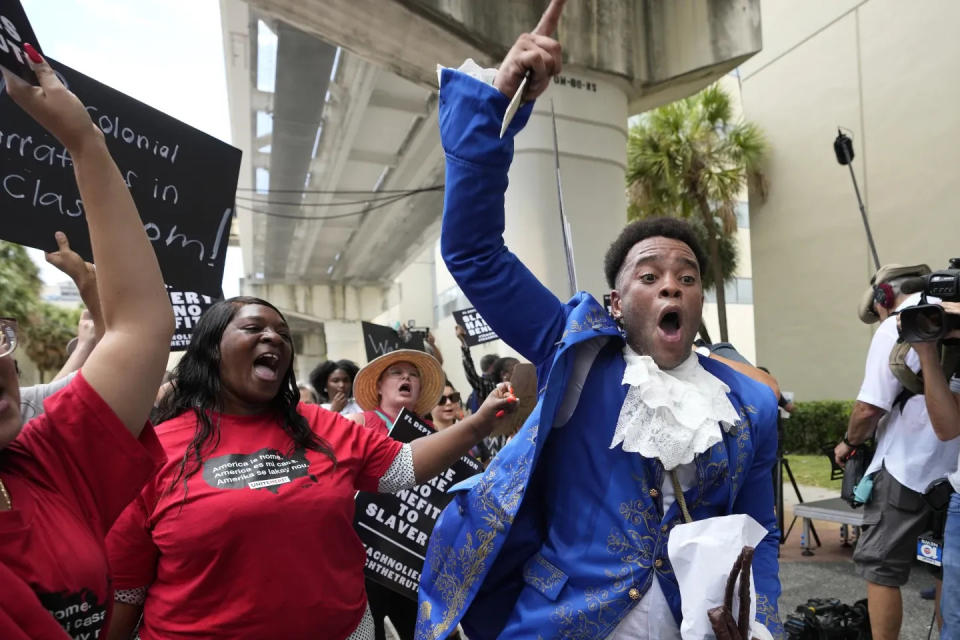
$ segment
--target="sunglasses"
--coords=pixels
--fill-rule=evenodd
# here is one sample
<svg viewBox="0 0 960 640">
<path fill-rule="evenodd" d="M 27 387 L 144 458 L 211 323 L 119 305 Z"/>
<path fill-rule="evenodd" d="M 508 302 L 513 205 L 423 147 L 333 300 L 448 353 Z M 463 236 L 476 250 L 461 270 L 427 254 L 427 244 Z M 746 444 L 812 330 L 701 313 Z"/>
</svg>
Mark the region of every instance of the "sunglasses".
<svg viewBox="0 0 960 640">
<path fill-rule="evenodd" d="M 458 405 L 461 401 L 461 395 L 458 391 L 454 393 L 449 395 L 442 395 L 438 402 L 438 406 L 446 405 L 447 401 Z"/>
<path fill-rule="evenodd" d="M 17 335 L 17 322 L 14 318 L 6 317 L 0 317 L 0 357 L 6 356 L 12 353 L 16 348 L 18 342 Z"/>
</svg>

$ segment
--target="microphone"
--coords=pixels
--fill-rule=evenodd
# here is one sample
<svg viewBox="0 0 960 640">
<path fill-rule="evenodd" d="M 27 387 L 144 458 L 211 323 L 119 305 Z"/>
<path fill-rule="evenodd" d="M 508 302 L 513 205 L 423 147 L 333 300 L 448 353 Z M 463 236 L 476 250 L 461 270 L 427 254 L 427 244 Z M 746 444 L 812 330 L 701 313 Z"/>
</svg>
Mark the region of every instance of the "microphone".
<svg viewBox="0 0 960 640">
<path fill-rule="evenodd" d="M 927 279 L 926 277 L 921 276 L 919 277 L 911 277 L 903 280 L 900 286 L 901 292 L 905 294 L 912 294 L 918 292 L 923 291 L 926 285 Z"/>
</svg>

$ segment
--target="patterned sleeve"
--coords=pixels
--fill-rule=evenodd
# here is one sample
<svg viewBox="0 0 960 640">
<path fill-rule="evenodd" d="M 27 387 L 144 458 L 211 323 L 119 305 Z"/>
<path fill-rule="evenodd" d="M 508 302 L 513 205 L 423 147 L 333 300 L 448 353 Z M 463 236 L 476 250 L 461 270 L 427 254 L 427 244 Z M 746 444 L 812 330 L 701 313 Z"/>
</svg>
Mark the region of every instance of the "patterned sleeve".
<svg viewBox="0 0 960 640">
<path fill-rule="evenodd" d="M 137 587 L 139 588 L 123 589 L 117 589 L 115 592 L 115 601 L 126 604 L 138 606 L 144 604 L 147 588 L 145 587 Z"/>
<path fill-rule="evenodd" d="M 390 466 L 379 481 L 378 492 L 383 493 L 394 493 L 411 488 L 416 485 L 416 480 L 411 448 L 409 444 L 404 444 Z"/>
</svg>

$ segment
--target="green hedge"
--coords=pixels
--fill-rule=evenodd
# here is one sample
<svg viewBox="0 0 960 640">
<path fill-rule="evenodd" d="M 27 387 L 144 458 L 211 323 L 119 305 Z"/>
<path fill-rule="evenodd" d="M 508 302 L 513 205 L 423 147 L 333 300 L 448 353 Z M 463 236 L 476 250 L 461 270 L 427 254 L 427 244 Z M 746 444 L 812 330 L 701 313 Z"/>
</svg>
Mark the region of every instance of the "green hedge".
<svg viewBox="0 0 960 640">
<path fill-rule="evenodd" d="M 839 442 L 845 433 L 854 401 L 818 401 L 796 402 L 796 409 L 789 419 L 783 420 L 783 448 L 786 453 L 820 454 L 823 444 Z"/>
</svg>

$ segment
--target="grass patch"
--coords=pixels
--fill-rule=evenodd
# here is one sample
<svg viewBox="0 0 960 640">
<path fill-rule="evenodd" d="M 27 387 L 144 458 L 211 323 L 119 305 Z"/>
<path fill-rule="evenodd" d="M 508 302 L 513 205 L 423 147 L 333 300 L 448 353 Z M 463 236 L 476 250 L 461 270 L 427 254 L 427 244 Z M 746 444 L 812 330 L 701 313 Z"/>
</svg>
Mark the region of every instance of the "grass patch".
<svg viewBox="0 0 960 640">
<path fill-rule="evenodd" d="M 838 479 L 834 481 L 830 480 L 831 465 L 829 459 L 824 455 L 798 455 L 792 454 L 785 457 L 789 460 L 790 467 L 798 484 L 802 485 L 813 486 L 840 491 L 842 480 Z M 785 476 L 785 485 L 789 486 L 789 479 Z"/>
</svg>

